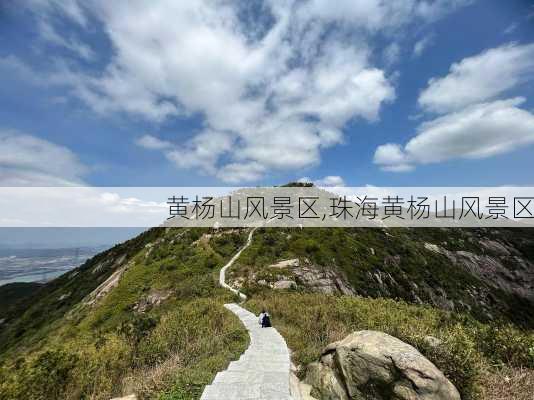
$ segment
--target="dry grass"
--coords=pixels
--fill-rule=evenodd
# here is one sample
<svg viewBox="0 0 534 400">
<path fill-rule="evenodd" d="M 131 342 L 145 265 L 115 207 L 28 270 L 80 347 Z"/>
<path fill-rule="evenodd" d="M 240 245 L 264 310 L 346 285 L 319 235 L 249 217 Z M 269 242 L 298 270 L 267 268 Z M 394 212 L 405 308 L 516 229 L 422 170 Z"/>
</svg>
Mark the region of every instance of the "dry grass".
<svg viewBox="0 0 534 400">
<path fill-rule="evenodd" d="M 530 400 L 534 399 L 534 370 L 522 368 L 505 368 L 498 371 L 490 373 L 486 373 L 483 378 L 484 393 L 483 398 L 486 400 Z"/>
<path fill-rule="evenodd" d="M 126 395 L 132 393 L 136 393 L 141 398 L 149 397 L 153 393 L 158 392 L 172 385 L 175 379 L 176 374 L 179 369 L 183 367 L 179 354 L 172 354 L 169 358 L 160 364 L 150 367 L 138 370 L 133 374 L 127 377 L 123 381 L 123 388 L 122 392 Z"/>
<path fill-rule="evenodd" d="M 341 339 L 352 331 L 368 329 L 386 332 L 414 346 L 429 359 L 449 378 L 462 394 L 462 399 L 525 399 L 534 400 L 534 377 L 532 369 L 517 369 L 523 359 L 527 361 L 533 335 L 510 327 L 494 329 L 463 316 L 424 306 L 416 306 L 388 299 L 378 299 L 283 292 L 266 292 L 249 300 L 245 306 L 255 312 L 263 308 L 267 309 L 272 316 L 273 324 L 285 338 L 293 353 L 293 361 L 305 368 L 308 363 L 317 360 L 324 347 L 329 343 Z M 497 363 L 512 368 L 503 373 L 490 375 L 483 372 Z M 432 346 L 424 339 L 428 334 L 443 341 L 440 346 Z"/>
</svg>

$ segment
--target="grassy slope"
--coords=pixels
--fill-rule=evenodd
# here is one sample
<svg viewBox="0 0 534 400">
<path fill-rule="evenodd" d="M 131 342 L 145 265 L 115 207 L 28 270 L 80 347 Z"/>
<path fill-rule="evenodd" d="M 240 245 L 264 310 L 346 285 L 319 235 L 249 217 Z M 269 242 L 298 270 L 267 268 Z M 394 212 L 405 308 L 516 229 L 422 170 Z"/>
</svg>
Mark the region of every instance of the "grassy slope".
<svg viewBox="0 0 534 400">
<path fill-rule="evenodd" d="M 272 315 L 274 324 L 286 339 L 293 352 L 294 361 L 302 366 L 317 360 L 326 345 L 343 338 L 353 331 L 370 329 L 386 332 L 414 346 L 441 369 L 460 391 L 464 400 L 490 397 L 482 393 L 489 376 L 500 371 L 495 366 L 531 368 L 527 372 L 532 375 L 534 367 L 534 332 L 522 331 L 511 325 L 499 326 L 480 323 L 470 316 L 448 312 L 427 306 L 419 306 L 389 299 L 373 299 L 360 297 L 332 296 L 319 294 L 263 291 L 247 302 L 246 307 L 257 313 L 264 308 Z M 428 334 L 442 340 L 441 346 L 433 347 L 424 339 Z M 534 385 L 522 389 L 534 395 Z"/>
<path fill-rule="evenodd" d="M 245 238 L 242 232 L 229 233 L 206 241 L 197 241 L 206 230 L 157 229 L 91 259 L 75 273 L 68 274 L 46 286 L 33 305 L 0 332 L 1 344 L 0 399 L 18 399 L 24 397 L 32 399 L 78 398 L 105 399 L 133 391 L 145 398 L 180 399 L 198 398 L 203 386 L 210 382 L 214 375 L 247 347 L 248 337 L 239 320 L 222 308 L 222 304 L 232 299 L 227 292 L 215 287 L 217 269 L 241 246 Z M 82 300 L 115 270 L 126 263 L 130 263 L 118 286 L 94 306 L 83 305 Z M 133 311 L 138 301 L 155 292 L 171 294 L 168 300 L 144 313 Z M 153 248 L 145 247 L 148 243 L 155 243 Z M 68 297 L 60 301 L 61 295 L 67 293 Z"/>
<path fill-rule="evenodd" d="M 258 229 L 253 243 L 242 255 L 233 270 L 233 278 L 255 274 L 256 279 L 272 280 L 272 275 L 285 275 L 288 271 L 268 269 L 264 267 L 280 260 L 294 258 L 307 259 L 316 266 L 340 272 L 361 297 L 354 298 L 329 296 L 309 293 L 301 285 L 297 292 L 273 292 L 262 286 L 245 284 L 244 291 L 252 296 L 247 306 L 257 312 L 264 306 L 274 315 L 275 324 L 287 339 L 290 346 L 295 352 L 295 361 L 303 366 L 317 359 L 326 344 L 342 338 L 354 330 L 371 329 L 385 331 L 414 345 L 444 371 L 461 391 L 465 398 L 491 398 L 493 392 L 481 394 L 487 386 L 495 393 L 498 389 L 488 384 L 505 370 L 516 371 L 526 367 L 526 380 L 533 383 L 534 367 L 534 316 L 530 302 L 499 290 L 451 263 L 445 256 L 426 250 L 424 242 L 437 243 L 452 251 L 461 250 L 481 254 L 486 251 L 479 246 L 478 238 L 495 239 L 511 244 L 529 260 L 534 260 L 534 243 L 531 230 L 484 230 L 396 229 L 387 231 L 375 229 Z M 456 305 L 464 303 L 470 306 L 453 313 L 429 306 L 412 305 L 414 283 L 419 287 L 441 288 Z M 388 286 L 389 296 L 395 300 L 383 299 L 383 289 L 370 275 L 378 271 L 390 274 L 396 283 Z M 431 348 L 424 340 L 425 334 L 440 338 L 444 344 L 438 349 Z M 489 293 L 492 303 L 482 302 L 471 294 L 473 286 L 483 293 Z M 418 296 L 426 303 L 431 303 L 431 298 L 425 296 L 425 292 L 418 292 Z M 530 396 L 534 394 L 534 383 L 526 389 Z M 487 318 L 488 309 L 496 318 L 492 321 Z"/>
<path fill-rule="evenodd" d="M 228 293 L 216 287 L 217 271 L 244 242 L 247 233 L 238 231 L 207 239 L 201 229 L 153 229 L 90 260 L 76 271 L 65 275 L 47 285 L 33 298 L 10 314 L 8 324 L 0 330 L 0 399 L 52 399 L 56 398 L 107 399 L 115 395 L 135 391 L 144 398 L 158 398 L 162 400 L 198 398 L 203 387 L 247 346 L 248 336 L 236 317 L 222 309 L 222 303 L 233 300 Z M 263 266 L 283 258 L 306 257 L 319 266 L 339 268 L 361 295 L 377 298 L 382 293 L 368 278 L 368 272 L 384 267 L 399 283 L 392 294 L 397 300 L 339 297 L 307 293 L 273 292 L 256 287 L 246 288 L 253 296 L 247 306 L 254 311 L 265 305 L 273 315 L 275 324 L 286 338 L 300 365 L 316 360 L 324 345 L 357 329 L 376 329 L 390 333 L 414 345 L 446 372 L 467 398 L 476 396 L 486 375 L 497 364 L 506 368 L 533 367 L 534 341 L 532 333 L 507 324 L 485 324 L 470 316 L 405 303 L 411 281 L 444 286 L 454 299 L 465 299 L 465 284 L 485 285 L 423 248 L 424 241 L 439 243 L 447 240 L 449 247 L 479 251 L 461 232 L 453 234 L 438 230 L 399 231 L 322 229 L 302 230 L 257 230 L 252 246 L 242 254 L 236 269 L 240 273 L 247 269 L 264 272 Z M 128 263 L 132 263 L 121 279 L 119 285 L 93 307 L 81 305 L 81 301 L 116 270 Z M 144 313 L 134 311 L 135 304 L 155 291 L 172 294 L 163 304 Z M 508 238 L 520 244 L 522 253 L 534 254 L 531 242 L 520 236 Z M 423 339 L 426 334 L 441 338 L 445 344 L 437 349 L 429 347 Z M 383 259 L 402 254 L 400 265 L 384 265 Z M 520 304 L 516 317 L 523 318 L 526 312 Z"/>
<path fill-rule="evenodd" d="M 21 308 L 17 305 L 36 294 L 38 290 L 42 288 L 44 284 L 36 283 L 16 282 L 18 283 L 12 283 L 0 286 L 0 304 L 2 304 L 2 308 L 0 310 L 0 318 L 6 318 L 13 312 L 12 310 Z"/>
<path fill-rule="evenodd" d="M 414 302 L 414 291 L 423 302 L 432 304 L 433 300 L 426 288 L 440 288 L 455 305 L 458 311 L 469 311 L 477 320 L 486 321 L 489 313 L 498 319 L 505 319 L 526 327 L 534 327 L 533 304 L 492 286 L 461 268 L 452 264 L 446 256 L 425 249 L 424 242 L 443 244 L 450 250 L 460 249 L 478 254 L 484 254 L 475 237 L 481 234 L 489 238 L 497 234 L 502 240 L 511 241 L 529 260 L 534 261 L 534 238 L 531 231 L 521 230 L 481 231 L 453 229 L 391 229 L 387 231 L 379 229 L 352 229 L 334 228 L 302 229 L 277 229 L 269 228 L 257 231 L 254 243 L 242 254 L 234 270 L 234 276 L 246 275 L 252 271 L 258 274 L 258 279 L 267 278 L 268 271 L 262 267 L 283 259 L 294 258 L 307 259 L 319 267 L 332 269 L 341 272 L 359 295 L 373 297 L 389 297 Z M 375 272 L 389 273 L 395 280 L 395 284 L 388 284 L 388 293 L 384 295 L 384 288 L 372 277 Z M 253 294 L 260 286 L 244 287 L 244 293 Z M 513 257 L 502 257 L 502 261 L 514 261 Z M 481 294 L 473 297 L 473 286 Z"/>
</svg>

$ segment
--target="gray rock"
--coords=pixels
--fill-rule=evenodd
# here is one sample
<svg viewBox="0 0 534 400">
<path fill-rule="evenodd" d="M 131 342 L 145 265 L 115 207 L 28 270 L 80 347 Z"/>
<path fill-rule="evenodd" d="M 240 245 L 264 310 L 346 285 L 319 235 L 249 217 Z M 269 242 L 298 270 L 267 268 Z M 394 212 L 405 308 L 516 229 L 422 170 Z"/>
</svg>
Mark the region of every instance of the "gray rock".
<svg viewBox="0 0 534 400">
<path fill-rule="evenodd" d="M 507 256 L 511 254 L 509 249 L 506 246 L 499 242 L 494 240 L 486 239 L 482 239 L 478 242 L 484 249 L 491 253 L 498 255 L 502 255 Z"/>
<path fill-rule="evenodd" d="M 71 293 L 70 292 L 68 293 L 62 294 L 58 299 L 58 301 L 62 301 L 70 297 Z"/>
<path fill-rule="evenodd" d="M 373 331 L 359 331 L 351 334 L 341 341 L 333 343 L 326 347 L 320 362 L 311 364 L 307 372 L 306 380 L 324 399 L 413 400 L 460 400 L 460 396 L 457 390 L 435 365 L 428 360 L 413 347 L 385 333 Z M 343 388 L 343 394 L 339 393 L 339 388 Z"/>
<path fill-rule="evenodd" d="M 311 393 L 322 400 L 348 400 L 350 399 L 342 385 L 341 381 L 333 369 L 319 362 L 315 362 L 308 365 L 306 378 L 305 382 L 313 386 L 314 389 Z"/>
<path fill-rule="evenodd" d="M 298 267 L 300 264 L 299 259 L 295 258 L 295 259 L 284 260 L 274 264 L 270 265 L 269 268 L 275 268 L 282 269 L 290 267 Z"/>
<path fill-rule="evenodd" d="M 314 291 L 329 294 L 341 293 L 345 295 L 354 295 L 355 293 L 353 289 L 348 285 L 342 277 L 333 270 L 324 268 L 325 269 L 319 269 L 318 267 L 311 265 L 299 267 L 293 269 L 293 273 L 299 282 L 300 283 Z"/>
<path fill-rule="evenodd" d="M 291 280 L 282 280 L 275 282 L 273 285 L 273 289 L 281 290 L 295 288 L 297 287 L 296 282 L 295 282 Z"/>
<path fill-rule="evenodd" d="M 170 290 L 164 291 L 153 290 L 147 297 L 142 299 L 134 305 L 133 309 L 138 312 L 143 313 L 147 311 L 153 307 L 158 306 L 164 301 L 169 298 L 172 292 Z"/>
</svg>

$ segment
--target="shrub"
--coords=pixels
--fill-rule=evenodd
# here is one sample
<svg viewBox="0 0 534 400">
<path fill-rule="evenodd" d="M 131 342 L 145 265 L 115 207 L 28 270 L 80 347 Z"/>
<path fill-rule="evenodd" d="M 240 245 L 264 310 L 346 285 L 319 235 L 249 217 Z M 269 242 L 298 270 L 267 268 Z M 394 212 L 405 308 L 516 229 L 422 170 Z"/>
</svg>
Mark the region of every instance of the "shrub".
<svg viewBox="0 0 534 400">
<path fill-rule="evenodd" d="M 12 399 L 30 398 L 37 400 L 43 400 L 54 399 L 64 397 L 64 393 L 70 380 L 72 370 L 78 360 L 77 355 L 69 353 L 62 349 L 50 349 L 39 354 L 33 359 L 18 363 L 14 366 L 16 370 L 9 373 L 6 368 L 2 369 L 2 383 L 0 387 L 0 397 L 7 400 Z M 16 371 L 16 376 L 11 373 Z"/>
<path fill-rule="evenodd" d="M 274 293 L 266 291 L 246 302 L 246 307 L 257 313 L 263 308 L 267 309 L 272 316 L 274 324 L 281 332 L 294 352 L 295 361 L 304 366 L 318 359 L 324 347 L 328 344 L 343 338 L 353 331 L 370 329 L 385 332 L 414 346 L 440 369 L 460 391 L 463 399 L 475 399 L 480 397 L 482 373 L 495 361 L 505 364 L 528 366 L 533 361 L 529 351 L 533 346 L 534 335 L 510 326 L 504 327 L 494 327 L 482 324 L 468 317 L 425 306 L 418 306 L 388 299 L 375 299 L 317 294 Z M 442 342 L 437 346 L 431 346 L 425 338 L 428 334 L 437 338 Z"/>
</svg>

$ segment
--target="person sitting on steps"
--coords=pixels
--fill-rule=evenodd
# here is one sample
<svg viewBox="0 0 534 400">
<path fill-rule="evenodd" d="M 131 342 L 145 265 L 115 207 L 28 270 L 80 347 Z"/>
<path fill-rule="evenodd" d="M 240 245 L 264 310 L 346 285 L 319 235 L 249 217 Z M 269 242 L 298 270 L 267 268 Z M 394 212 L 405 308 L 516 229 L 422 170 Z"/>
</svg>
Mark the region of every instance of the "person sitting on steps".
<svg viewBox="0 0 534 400">
<path fill-rule="evenodd" d="M 263 309 L 259 316 L 259 323 L 262 328 L 271 327 L 271 323 L 269 314 L 264 310 Z"/>
</svg>

